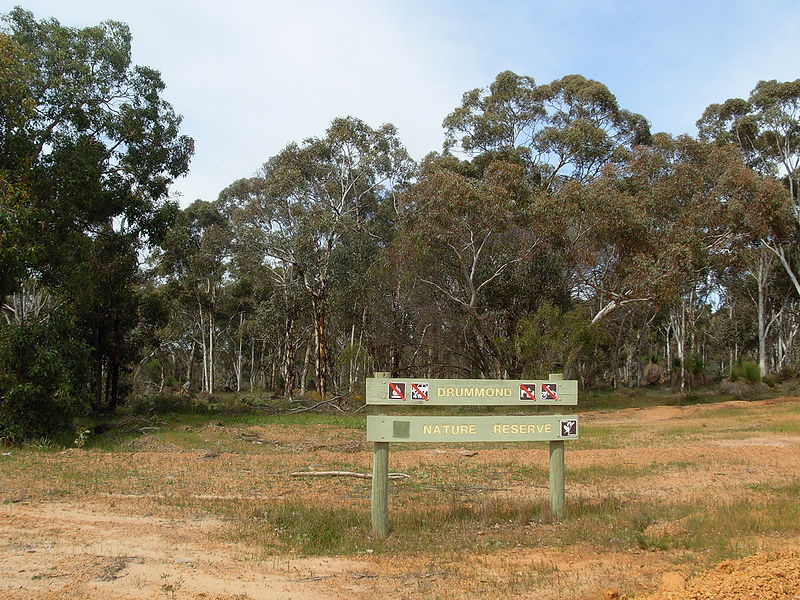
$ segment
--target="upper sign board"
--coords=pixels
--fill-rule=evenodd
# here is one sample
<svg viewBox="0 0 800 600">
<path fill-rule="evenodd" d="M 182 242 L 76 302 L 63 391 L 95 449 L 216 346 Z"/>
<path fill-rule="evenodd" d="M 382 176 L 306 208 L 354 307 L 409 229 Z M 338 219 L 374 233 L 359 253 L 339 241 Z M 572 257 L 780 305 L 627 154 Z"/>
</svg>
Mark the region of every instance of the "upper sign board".
<svg viewBox="0 0 800 600">
<path fill-rule="evenodd" d="M 366 403 L 375 405 L 577 405 L 577 380 L 506 380 L 399 378 L 389 378 L 377 377 L 367 379 L 366 394 Z"/>
</svg>

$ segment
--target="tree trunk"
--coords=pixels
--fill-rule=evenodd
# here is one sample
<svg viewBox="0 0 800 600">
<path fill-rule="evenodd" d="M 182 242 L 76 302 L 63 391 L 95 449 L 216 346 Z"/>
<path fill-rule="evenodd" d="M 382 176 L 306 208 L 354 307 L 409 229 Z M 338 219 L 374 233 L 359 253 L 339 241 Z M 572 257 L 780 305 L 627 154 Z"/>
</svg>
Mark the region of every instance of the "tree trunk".
<svg viewBox="0 0 800 600">
<path fill-rule="evenodd" d="M 665 368 L 671 379 L 673 369 L 672 339 L 673 330 L 671 325 L 668 325 L 666 330 L 665 339 L 665 359 L 666 363 Z"/>
<path fill-rule="evenodd" d="M 295 380 L 296 368 L 296 350 L 294 342 L 294 334 L 295 318 L 291 313 L 286 316 L 284 335 L 284 345 L 282 374 L 284 381 L 282 394 L 284 397 L 291 398 L 293 393 Z"/>
<path fill-rule="evenodd" d="M 213 311 L 209 311 L 208 317 L 207 321 L 208 321 L 209 358 L 208 365 L 208 388 L 207 390 L 209 394 L 214 394 L 215 374 L 215 339 L 214 330 L 215 328 Z"/>
<path fill-rule="evenodd" d="M 315 295 L 312 299 L 312 305 L 314 316 L 316 351 L 316 389 L 322 399 L 328 394 L 329 381 L 329 364 L 325 300 L 324 291 Z"/>
<path fill-rule="evenodd" d="M 204 392 L 208 390 L 208 345 L 206 339 L 206 328 L 204 315 L 202 307 L 198 302 L 199 317 L 200 319 L 200 327 L 202 350 L 202 381 L 201 388 Z"/>
<path fill-rule="evenodd" d="M 308 368 L 310 363 L 311 345 L 310 341 L 308 341 L 305 346 L 305 350 L 304 354 L 303 365 L 301 372 L 299 385 L 300 391 L 301 396 L 305 395 L 307 387 Z"/>
<path fill-rule="evenodd" d="M 767 248 L 774 253 L 781 263 L 785 271 L 789 277 L 798 295 L 800 295 L 800 282 L 787 256 L 786 249 L 782 246 L 778 245 L 777 243 L 773 245 L 768 243 L 762 239 L 761 241 L 764 245 Z"/>
<path fill-rule="evenodd" d="M 196 342 L 192 339 L 191 347 L 189 355 L 188 360 L 186 375 L 186 381 L 191 385 L 193 374 L 193 367 L 194 357 L 196 349 Z"/>
<path fill-rule="evenodd" d="M 680 301 L 680 307 L 677 309 L 672 309 L 670 317 L 671 327 L 674 333 L 676 355 L 680 363 L 678 374 L 679 391 L 683 394 L 686 390 L 686 373 L 685 368 L 686 356 L 685 349 L 686 337 L 685 333 L 686 317 L 686 298 L 682 297 Z"/>
<path fill-rule="evenodd" d="M 255 361 L 255 337 L 251 336 L 250 362 L 249 377 L 249 382 L 250 390 L 252 391 L 254 387 Z"/>
<path fill-rule="evenodd" d="M 237 393 L 241 391 L 242 374 L 243 362 L 242 347 L 243 343 L 243 334 L 242 330 L 243 324 L 244 314 L 240 312 L 239 338 L 238 349 L 238 353 L 236 367 L 236 376 L 237 382 L 236 389 Z"/>
<path fill-rule="evenodd" d="M 766 296 L 768 269 L 765 263 L 765 256 L 760 252 L 756 276 L 757 286 L 757 314 L 758 336 L 758 360 L 760 375 L 765 376 L 767 372 L 766 361 Z"/>
</svg>

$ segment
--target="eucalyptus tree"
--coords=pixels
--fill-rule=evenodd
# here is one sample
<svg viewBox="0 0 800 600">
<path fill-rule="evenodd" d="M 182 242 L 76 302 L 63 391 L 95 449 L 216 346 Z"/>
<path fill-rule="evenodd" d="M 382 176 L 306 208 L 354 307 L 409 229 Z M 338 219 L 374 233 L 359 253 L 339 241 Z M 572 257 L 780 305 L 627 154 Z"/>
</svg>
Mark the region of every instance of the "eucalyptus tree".
<svg viewBox="0 0 800 600">
<path fill-rule="evenodd" d="M 325 395 L 330 391 L 329 323 L 331 286 L 335 284 L 333 267 L 335 255 L 341 250 L 349 232 L 359 231 L 366 235 L 371 235 L 369 224 L 385 202 L 390 204 L 396 191 L 412 173 L 413 164 L 399 140 L 395 128 L 388 124 L 375 129 L 355 118 L 335 118 L 323 138 L 310 138 L 299 144 L 293 143 L 266 162 L 256 177 L 235 183 L 222 195 L 240 205 L 241 236 L 261 252 L 264 261 L 273 264 L 282 272 L 296 274 L 311 304 L 314 328 L 316 387 L 319 393 Z"/>
<path fill-rule="evenodd" d="M 760 242 L 776 255 L 800 296 L 800 281 L 797 274 L 798 240 L 800 225 L 800 79 L 788 82 L 760 81 L 752 91 L 747 100 L 738 98 L 729 99 L 721 104 L 713 104 L 708 106 L 697 123 L 701 139 L 736 145 L 742 152 L 749 166 L 763 175 L 776 177 L 784 183 L 787 190 L 794 218 L 794 227 L 788 228 L 784 224 L 764 233 Z"/>
<path fill-rule="evenodd" d="M 627 163 L 606 171 L 595 181 L 585 186 L 572 185 L 565 189 L 561 203 L 551 209 L 552 217 L 565 223 L 563 243 L 570 246 L 575 262 L 575 272 L 584 294 L 591 294 L 597 301 L 594 322 L 598 321 L 625 304 L 647 302 L 654 306 L 664 306 L 712 265 L 712 260 L 729 256 L 732 247 L 751 235 L 753 227 L 759 226 L 750 209 L 756 205 L 763 209 L 762 221 L 780 220 L 781 195 L 768 180 L 754 176 L 731 150 L 705 144 L 687 136 L 675 138 L 660 133 L 650 146 L 636 148 Z"/>
<path fill-rule="evenodd" d="M 407 210 L 403 225 L 398 235 L 398 242 L 404 250 L 407 268 L 415 279 L 432 294 L 456 309 L 460 315 L 455 327 L 465 336 L 463 346 L 474 350 L 467 371 L 493 377 L 502 376 L 506 365 L 497 341 L 507 333 L 498 322 L 498 316 L 505 312 L 491 299 L 516 265 L 530 259 L 544 237 L 534 227 L 527 211 L 528 195 L 524 170 L 520 165 L 505 161 L 491 161 L 482 177 L 477 179 L 447 167 L 447 161 L 423 173 L 417 183 L 406 194 Z"/>
<path fill-rule="evenodd" d="M 217 341 L 221 323 L 220 307 L 226 292 L 225 284 L 228 279 L 228 269 L 232 254 L 232 233 L 229 219 L 220 204 L 197 200 L 181 212 L 162 243 L 162 250 L 158 256 L 157 271 L 174 297 L 179 299 L 175 310 L 186 312 L 193 326 L 192 341 L 202 351 L 202 389 L 210 394 L 214 392 L 217 376 L 216 361 L 218 353 Z"/>
<path fill-rule="evenodd" d="M 176 209 L 167 199 L 169 184 L 186 171 L 193 148 L 192 140 L 179 133 L 181 119 L 161 96 L 165 86 L 157 70 L 131 65 L 131 33 L 126 25 L 112 21 L 85 28 L 67 28 L 54 19 L 37 21 L 30 12 L 17 7 L 4 16 L 0 40 L 0 65 L 3 69 L 2 108 L 0 112 L 0 156 L 1 202 L 14 223 L 2 240 L 2 291 L 7 295 L 19 290 L 27 280 L 33 280 L 52 297 L 37 318 L 44 324 L 57 314 L 74 324 L 72 335 L 91 348 L 94 378 L 91 385 L 95 409 L 114 408 L 119 398 L 119 376 L 131 360 L 130 333 L 136 321 L 137 260 L 140 249 L 164 235 Z"/>
<path fill-rule="evenodd" d="M 520 161 L 527 167 L 530 183 L 542 189 L 555 192 L 564 181 L 587 182 L 598 176 L 604 165 L 622 162 L 633 145 L 647 143 L 650 135 L 648 123 L 643 116 L 620 108 L 614 95 L 602 83 L 576 75 L 569 75 L 545 85 L 537 85 L 533 78 L 506 71 L 499 73 L 487 89 L 475 89 L 465 93 L 461 105 L 445 118 L 446 149 L 458 145 L 471 156 Z"/>
</svg>

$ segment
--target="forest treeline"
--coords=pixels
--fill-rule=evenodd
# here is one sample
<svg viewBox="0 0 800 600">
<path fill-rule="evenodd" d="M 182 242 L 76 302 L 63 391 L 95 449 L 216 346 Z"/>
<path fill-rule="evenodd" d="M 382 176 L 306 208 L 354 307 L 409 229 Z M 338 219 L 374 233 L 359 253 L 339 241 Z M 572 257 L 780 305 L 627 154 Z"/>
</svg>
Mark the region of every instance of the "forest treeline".
<svg viewBox="0 0 800 600">
<path fill-rule="evenodd" d="M 371 126 L 354 117 L 337 118 L 320 136 L 288 144 L 257 171 L 229 184 L 216 199 L 195 201 L 182 210 L 169 196 L 170 183 L 188 171 L 194 142 L 180 131 L 181 118 L 162 97 L 164 85 L 157 70 L 131 65 L 131 35 L 126 25 L 112 21 L 76 30 L 17 8 L 5 15 L 0 41 L 0 438 L 13 441 L 53 433 L 77 415 L 115 410 L 128 395 L 155 392 L 274 391 L 281 396 L 356 397 L 369 373 L 386 370 L 400 376 L 497 378 L 542 376 L 560 370 L 586 387 L 668 382 L 682 391 L 708 378 L 735 377 L 757 364 L 757 376 L 791 377 L 798 368 L 800 212 L 800 82 L 758 81 L 748 99 L 722 99 L 697 117 L 698 135 L 651 133 L 647 117 L 622 108 L 606 85 L 575 74 L 544 84 L 505 70 L 484 88 L 470 90 L 442 123 L 447 143 L 418 163 L 411 159 L 393 125 Z"/>
</svg>

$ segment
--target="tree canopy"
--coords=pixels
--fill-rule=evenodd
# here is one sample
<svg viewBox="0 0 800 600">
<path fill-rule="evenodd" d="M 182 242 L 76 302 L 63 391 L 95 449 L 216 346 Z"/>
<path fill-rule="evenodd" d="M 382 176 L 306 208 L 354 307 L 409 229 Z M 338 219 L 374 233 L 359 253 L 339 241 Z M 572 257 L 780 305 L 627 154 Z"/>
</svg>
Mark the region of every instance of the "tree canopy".
<svg viewBox="0 0 800 600">
<path fill-rule="evenodd" d="M 254 173 L 244 173 L 217 195 L 180 208 L 169 197 L 170 184 L 188 170 L 194 142 L 181 132 L 181 118 L 163 98 L 164 83 L 155 69 L 130 64 L 132 36 L 126 24 L 110 21 L 92 27 L 71 28 L 16 7 L 3 17 L 0 46 L 0 439 L 17 441 L 67 428 L 76 415 L 113 410 L 130 395 L 199 393 L 212 400 L 221 390 L 295 398 L 315 394 L 319 402 L 359 403 L 364 377 L 377 370 L 418 377 L 530 377 L 561 371 L 589 386 L 671 383 L 679 389 L 744 372 L 743 361 L 756 359 L 761 376 L 792 376 L 800 367 L 800 278 L 797 274 L 800 245 L 800 82 L 759 81 L 747 99 L 731 99 L 709 106 L 698 121 L 698 135 L 651 133 L 647 118 L 622 106 L 604 84 L 573 73 L 542 85 L 526 75 L 502 71 L 486 87 L 470 90 L 444 119 L 445 147 L 414 163 L 393 124 L 372 125 L 352 116 L 336 118 L 319 136 L 288 144 Z"/>
<path fill-rule="evenodd" d="M 131 35 L 126 25 L 112 21 L 81 29 L 66 27 L 54 19 L 36 20 L 30 12 L 17 7 L 3 17 L 4 26 L 0 33 L 0 66 L 2 73 L 0 128 L 0 195 L 4 225 L 0 262 L 3 268 L 0 289 L 9 327 L 47 327 L 57 322 L 63 323 L 59 337 L 71 327 L 70 338 L 90 353 L 93 375 L 86 387 L 70 386 L 69 396 L 91 398 L 95 409 L 113 408 L 119 400 L 120 374 L 135 353 L 128 345 L 128 335 L 135 326 L 139 273 L 139 254 L 146 244 L 158 242 L 170 227 L 178 208 L 168 200 L 168 184 L 187 171 L 194 142 L 179 132 L 181 119 L 161 96 L 164 85 L 157 70 L 131 65 Z M 1 397 L 8 411 L 16 401 L 14 391 L 24 380 L 4 387 Z M 54 338 L 41 334 L 42 344 Z M 8 357 L 12 344 L 2 349 Z"/>
</svg>

